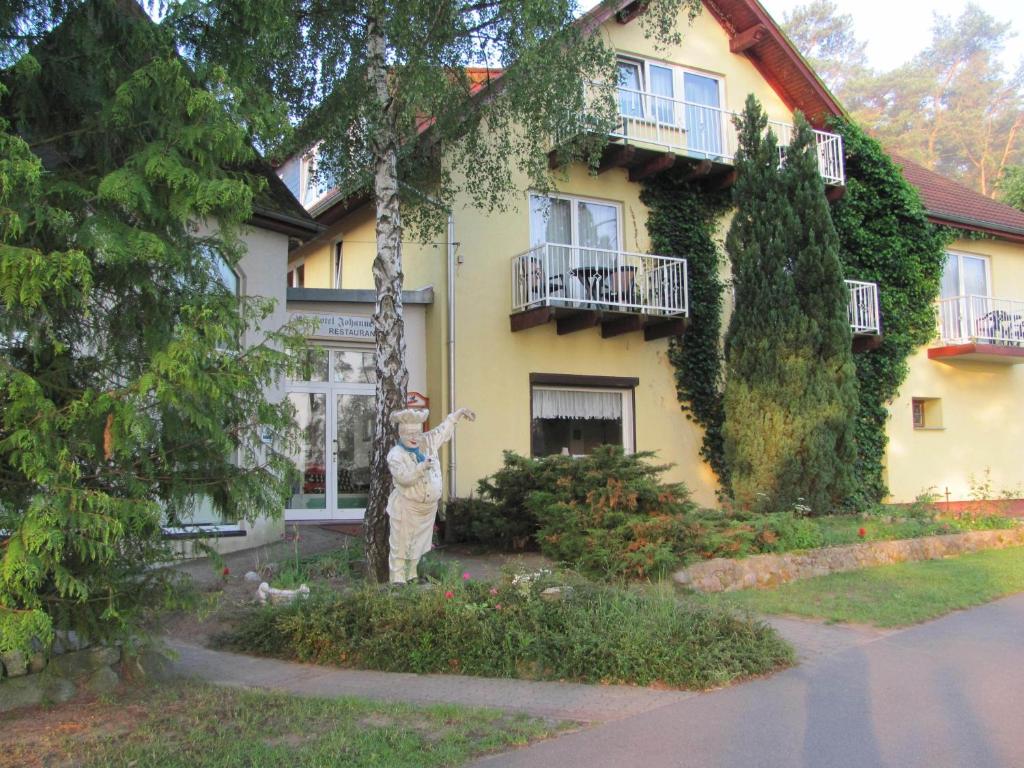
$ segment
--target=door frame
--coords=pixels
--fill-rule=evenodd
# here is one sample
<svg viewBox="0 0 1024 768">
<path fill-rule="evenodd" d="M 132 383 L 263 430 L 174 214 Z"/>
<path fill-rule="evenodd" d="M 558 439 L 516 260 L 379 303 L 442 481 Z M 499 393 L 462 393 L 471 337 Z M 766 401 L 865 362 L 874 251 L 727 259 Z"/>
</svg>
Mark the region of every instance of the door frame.
<svg viewBox="0 0 1024 768">
<path fill-rule="evenodd" d="M 339 508 L 337 483 L 338 471 L 337 443 L 338 431 L 337 399 L 339 395 L 375 396 L 375 385 L 371 383 L 289 381 L 286 386 L 286 396 L 293 394 L 324 394 L 326 402 L 325 412 L 326 426 L 324 433 L 324 446 L 325 504 L 324 508 L 304 509 L 285 507 L 284 518 L 286 523 L 310 521 L 337 522 L 359 522 L 365 517 L 365 508 Z"/>
</svg>

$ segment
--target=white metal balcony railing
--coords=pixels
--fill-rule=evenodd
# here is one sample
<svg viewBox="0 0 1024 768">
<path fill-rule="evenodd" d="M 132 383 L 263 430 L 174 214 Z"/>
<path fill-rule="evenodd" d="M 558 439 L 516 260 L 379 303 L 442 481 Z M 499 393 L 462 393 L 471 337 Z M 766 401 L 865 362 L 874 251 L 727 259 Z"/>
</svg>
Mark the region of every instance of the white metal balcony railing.
<svg viewBox="0 0 1024 768">
<path fill-rule="evenodd" d="M 1010 346 L 1024 346 L 1024 301 L 997 298 L 978 295 L 963 295 L 941 299 L 938 304 L 940 339 L 944 344 L 964 344 L 978 342 Z"/>
<path fill-rule="evenodd" d="M 512 310 L 518 312 L 543 306 L 602 310 L 665 316 L 688 315 L 687 265 L 685 259 L 662 256 L 548 243 L 544 243 L 513 257 L 511 262 Z"/>
<path fill-rule="evenodd" d="M 848 311 L 849 320 L 854 335 L 862 334 L 879 335 L 881 331 L 878 290 L 877 284 L 869 282 L 850 280 L 844 280 L 850 292 Z"/>
<path fill-rule="evenodd" d="M 713 160 L 733 162 L 738 146 L 738 133 L 733 121 L 737 113 L 720 108 L 617 86 L 616 92 L 619 120 L 611 135 L 633 143 L 647 143 L 678 153 Z M 826 183 L 839 186 L 845 183 L 842 136 L 814 129 L 817 146 L 819 172 Z M 782 160 L 783 150 L 792 142 L 794 127 L 790 124 L 770 120 L 768 127 L 777 135 Z M 591 83 L 592 88 L 602 88 L 601 84 Z"/>
</svg>

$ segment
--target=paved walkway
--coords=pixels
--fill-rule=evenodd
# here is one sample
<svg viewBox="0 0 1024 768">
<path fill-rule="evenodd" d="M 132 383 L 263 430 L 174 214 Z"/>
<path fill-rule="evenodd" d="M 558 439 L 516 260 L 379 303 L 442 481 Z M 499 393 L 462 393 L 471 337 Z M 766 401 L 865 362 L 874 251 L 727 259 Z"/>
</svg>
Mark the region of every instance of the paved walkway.
<svg viewBox="0 0 1024 768">
<path fill-rule="evenodd" d="M 808 662 L 772 677 L 691 697 L 686 700 L 477 762 L 477 768 L 557 767 L 562 768 L 702 767 L 859 768 L 890 766 L 905 768 L 999 768 L 1024 765 L 1024 719 L 1024 595 L 1019 595 L 903 630 L 883 633 L 869 639 L 859 630 L 844 641 L 819 637 L 820 653 L 808 648 Z"/>
<path fill-rule="evenodd" d="M 379 700 L 426 704 L 449 703 L 525 712 L 537 716 L 588 723 L 604 722 L 640 714 L 696 696 L 694 692 L 662 691 L 626 686 L 608 686 L 468 677 L 448 675 L 422 675 L 345 669 L 272 660 L 212 650 L 174 640 L 167 640 L 167 645 L 179 655 L 174 666 L 180 673 L 223 685 L 271 689 L 307 696 L 357 696 Z"/>
<path fill-rule="evenodd" d="M 624 686 L 600 686 L 347 670 L 262 659 L 211 650 L 178 641 L 167 642 L 179 655 L 177 670 L 218 684 L 281 690 L 300 695 L 365 697 L 379 700 L 494 707 L 592 724 L 591 728 L 477 762 L 478 768 L 548 767 L 629 768 L 744 766 L 827 768 L 886 766 L 937 768 L 959 766 L 982 768 L 1024 765 L 1024 730 L 1021 718 L 1024 684 L 1024 594 L 903 630 L 886 631 L 788 619 L 770 620 L 797 648 L 800 666 L 767 678 L 706 693 L 662 691 Z"/>
</svg>

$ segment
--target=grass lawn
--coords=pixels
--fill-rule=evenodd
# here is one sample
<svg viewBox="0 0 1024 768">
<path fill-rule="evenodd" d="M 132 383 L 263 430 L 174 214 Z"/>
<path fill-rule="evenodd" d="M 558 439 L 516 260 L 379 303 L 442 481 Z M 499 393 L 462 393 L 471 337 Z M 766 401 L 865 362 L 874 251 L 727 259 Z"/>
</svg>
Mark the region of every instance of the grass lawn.
<svg viewBox="0 0 1024 768">
<path fill-rule="evenodd" d="M 738 591 L 710 596 L 711 601 L 761 613 L 794 615 L 822 618 L 832 621 L 870 624 L 880 627 L 904 626 L 937 617 L 956 610 L 984 603 L 1015 592 L 1024 591 L 1024 547 L 1001 550 L 993 550 L 946 559 L 882 566 L 799 581 L 771 589 Z"/>
<path fill-rule="evenodd" d="M 559 726 L 524 716 L 450 706 L 417 707 L 355 699 L 315 699 L 215 687 L 190 681 L 153 687 L 130 689 L 113 697 L 73 702 L 47 709 L 35 708 L 0 715 L 0 731 L 3 735 L 0 768 L 55 766 L 157 768 L 229 766 L 300 768 L 304 766 L 360 768 L 367 765 L 391 768 L 461 765 L 482 754 L 524 744 L 550 735 Z"/>
</svg>

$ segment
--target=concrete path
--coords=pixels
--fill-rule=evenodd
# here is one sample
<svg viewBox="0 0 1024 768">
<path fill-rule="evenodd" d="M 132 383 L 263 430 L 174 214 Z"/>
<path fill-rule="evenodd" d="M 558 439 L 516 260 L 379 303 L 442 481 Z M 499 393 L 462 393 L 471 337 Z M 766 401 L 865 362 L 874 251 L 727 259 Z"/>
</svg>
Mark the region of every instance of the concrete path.
<svg viewBox="0 0 1024 768">
<path fill-rule="evenodd" d="M 732 767 L 829 768 L 891 766 L 903 768 L 1004 767 L 1024 765 L 1024 594 L 898 631 L 853 630 L 851 635 L 828 635 L 817 630 L 843 630 L 822 625 L 798 627 L 785 620 L 778 625 L 784 634 L 814 636 L 801 653 L 806 663 L 772 677 L 699 695 L 513 752 L 479 760 L 477 768 L 547 767 L 584 768 Z"/>
<path fill-rule="evenodd" d="M 525 712 L 537 716 L 588 723 L 609 721 L 640 714 L 696 696 L 694 692 L 662 691 L 626 686 L 608 686 L 482 678 L 447 675 L 423 675 L 354 670 L 294 663 L 211 650 L 168 638 L 165 644 L 179 655 L 173 664 L 179 673 L 222 685 L 279 690 L 298 695 L 330 697 L 357 696 L 373 699 L 421 704 L 449 703 Z"/>
</svg>

